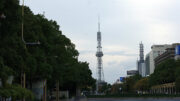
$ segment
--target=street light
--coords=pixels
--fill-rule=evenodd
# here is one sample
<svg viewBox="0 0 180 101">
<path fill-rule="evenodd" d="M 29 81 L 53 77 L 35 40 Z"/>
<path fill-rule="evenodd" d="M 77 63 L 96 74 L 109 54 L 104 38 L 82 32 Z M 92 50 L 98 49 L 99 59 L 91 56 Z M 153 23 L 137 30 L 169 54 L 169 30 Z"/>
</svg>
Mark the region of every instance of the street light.
<svg viewBox="0 0 180 101">
<path fill-rule="evenodd" d="M 24 39 L 24 0 L 23 0 L 22 9 L 22 41 L 23 41 L 25 45 L 40 45 L 40 44 L 39 40 L 38 42 L 26 42 Z"/>
<path fill-rule="evenodd" d="M 24 39 L 24 0 L 23 0 L 22 5 L 22 23 L 21 28 L 22 26 L 21 32 L 22 36 L 21 37 L 23 42 L 26 48 L 26 45 L 40 45 L 40 44 L 39 40 L 38 42 L 26 42 Z M 22 70 L 21 77 L 21 84 L 23 88 L 27 88 L 25 87 L 26 81 L 26 75 L 24 71 L 25 70 Z M 24 97 L 23 100 L 24 101 L 25 101 Z"/>
</svg>

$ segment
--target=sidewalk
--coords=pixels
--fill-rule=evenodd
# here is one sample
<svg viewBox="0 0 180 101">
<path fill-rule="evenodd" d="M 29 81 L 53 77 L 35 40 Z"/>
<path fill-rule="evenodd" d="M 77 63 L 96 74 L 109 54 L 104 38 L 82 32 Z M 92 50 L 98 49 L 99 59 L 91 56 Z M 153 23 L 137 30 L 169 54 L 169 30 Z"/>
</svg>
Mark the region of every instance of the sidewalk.
<svg viewBox="0 0 180 101">
<path fill-rule="evenodd" d="M 81 97 L 74 97 L 70 99 L 64 99 L 60 101 L 87 101 L 87 98 L 83 96 L 79 96 Z"/>
</svg>

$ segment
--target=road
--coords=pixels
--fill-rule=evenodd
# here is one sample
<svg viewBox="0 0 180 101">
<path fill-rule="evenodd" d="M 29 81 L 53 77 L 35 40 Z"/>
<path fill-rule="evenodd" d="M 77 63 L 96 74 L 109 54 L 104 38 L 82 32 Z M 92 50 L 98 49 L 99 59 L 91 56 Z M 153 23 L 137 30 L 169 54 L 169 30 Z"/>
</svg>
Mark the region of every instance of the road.
<svg viewBox="0 0 180 101">
<path fill-rule="evenodd" d="M 88 101 L 180 101 L 180 98 L 89 98 Z"/>
</svg>

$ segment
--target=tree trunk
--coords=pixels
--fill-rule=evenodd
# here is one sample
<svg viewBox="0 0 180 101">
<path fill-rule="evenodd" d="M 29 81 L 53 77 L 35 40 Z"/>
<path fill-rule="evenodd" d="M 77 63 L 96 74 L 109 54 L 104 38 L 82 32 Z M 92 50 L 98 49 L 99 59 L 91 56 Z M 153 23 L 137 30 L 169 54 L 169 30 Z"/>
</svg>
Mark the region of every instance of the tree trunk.
<svg viewBox="0 0 180 101">
<path fill-rule="evenodd" d="M 56 81 L 56 101 L 59 101 L 59 81 Z"/>
<path fill-rule="evenodd" d="M 22 72 L 21 77 L 21 84 L 22 88 L 26 88 L 26 76 L 25 72 Z M 25 101 L 25 98 L 23 98 L 22 101 Z"/>
<path fill-rule="evenodd" d="M 32 74 L 30 77 L 30 90 L 32 90 Z"/>
<path fill-rule="evenodd" d="M 76 96 L 81 96 L 81 91 L 80 86 L 77 85 L 76 88 Z"/>
<path fill-rule="evenodd" d="M 47 85 L 46 78 L 43 83 L 43 101 L 46 101 L 46 93 L 47 95 L 46 90 L 46 83 Z"/>
<path fill-rule="evenodd" d="M 3 97 L 3 99 L 2 97 L 3 101 L 7 100 Z"/>
</svg>

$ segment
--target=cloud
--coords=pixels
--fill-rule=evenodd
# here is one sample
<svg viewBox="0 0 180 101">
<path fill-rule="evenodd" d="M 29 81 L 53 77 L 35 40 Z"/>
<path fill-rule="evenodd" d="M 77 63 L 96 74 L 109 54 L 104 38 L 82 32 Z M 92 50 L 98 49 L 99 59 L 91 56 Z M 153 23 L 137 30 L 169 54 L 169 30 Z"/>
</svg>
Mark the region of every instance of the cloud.
<svg viewBox="0 0 180 101">
<path fill-rule="evenodd" d="M 110 83 L 112 83 L 121 76 L 126 76 L 126 71 L 130 69 L 135 69 L 134 64 L 135 64 L 136 54 L 132 54 L 135 53 L 132 49 L 130 49 L 127 47 L 122 46 L 118 45 L 105 45 L 103 51 L 104 49 L 104 56 L 102 57 L 103 63 L 103 67 L 105 76 L 105 80 Z M 79 60 L 84 61 L 88 61 L 90 64 L 90 69 L 91 69 L 93 73 L 93 77 L 96 78 L 97 78 L 96 69 L 97 71 L 97 57 L 95 55 L 96 51 L 89 50 L 85 49 L 80 51 L 80 55 Z M 132 53 L 131 54 L 131 55 L 128 54 Z"/>
<path fill-rule="evenodd" d="M 132 69 L 136 69 L 136 60 L 138 56 L 139 50 L 139 42 L 142 41 L 145 47 L 145 53 L 148 53 L 152 44 L 170 44 L 174 42 L 179 42 L 179 37 L 180 28 L 179 30 L 180 22 L 180 13 L 177 12 L 180 10 L 180 0 L 55 0 L 51 1 L 47 0 L 29 0 L 24 3 L 30 7 L 35 14 L 40 13 L 42 14 L 45 10 L 45 16 L 50 19 L 56 20 L 61 27 L 62 32 L 68 37 L 75 43 L 76 47 L 80 53 L 79 60 L 86 61 L 90 63 L 90 67 L 93 73 L 93 77 L 96 77 L 96 59 L 95 55 L 96 51 L 97 41 L 96 37 L 97 29 L 98 14 L 100 14 L 101 18 L 102 45 L 104 54 L 103 61 L 105 79 L 109 82 L 113 83 L 115 80 L 121 76 L 125 76 L 127 70 Z"/>
<path fill-rule="evenodd" d="M 147 40 L 152 40 L 156 43 L 168 43 L 166 42 L 170 43 L 173 38 L 174 35 L 172 34 L 175 34 L 177 30 L 175 29 L 177 29 L 176 25 L 169 23 L 156 23 L 149 25 L 147 32 Z"/>
<path fill-rule="evenodd" d="M 105 54 L 103 58 L 102 56 L 103 62 L 103 67 L 105 76 L 105 80 L 110 83 L 112 83 L 121 76 L 126 76 L 126 71 L 131 69 L 135 69 L 137 67 L 134 67 L 135 61 L 134 61 L 136 57 L 132 57 L 117 55 L 109 55 Z M 93 53 L 87 52 L 89 53 L 81 54 L 80 55 L 79 59 L 82 61 L 88 61 L 90 64 L 90 69 L 91 69 L 93 73 L 93 77 L 96 78 L 97 78 L 96 70 L 97 68 L 97 61 L 96 61 L 97 59 L 95 55 L 95 53 Z"/>
</svg>

